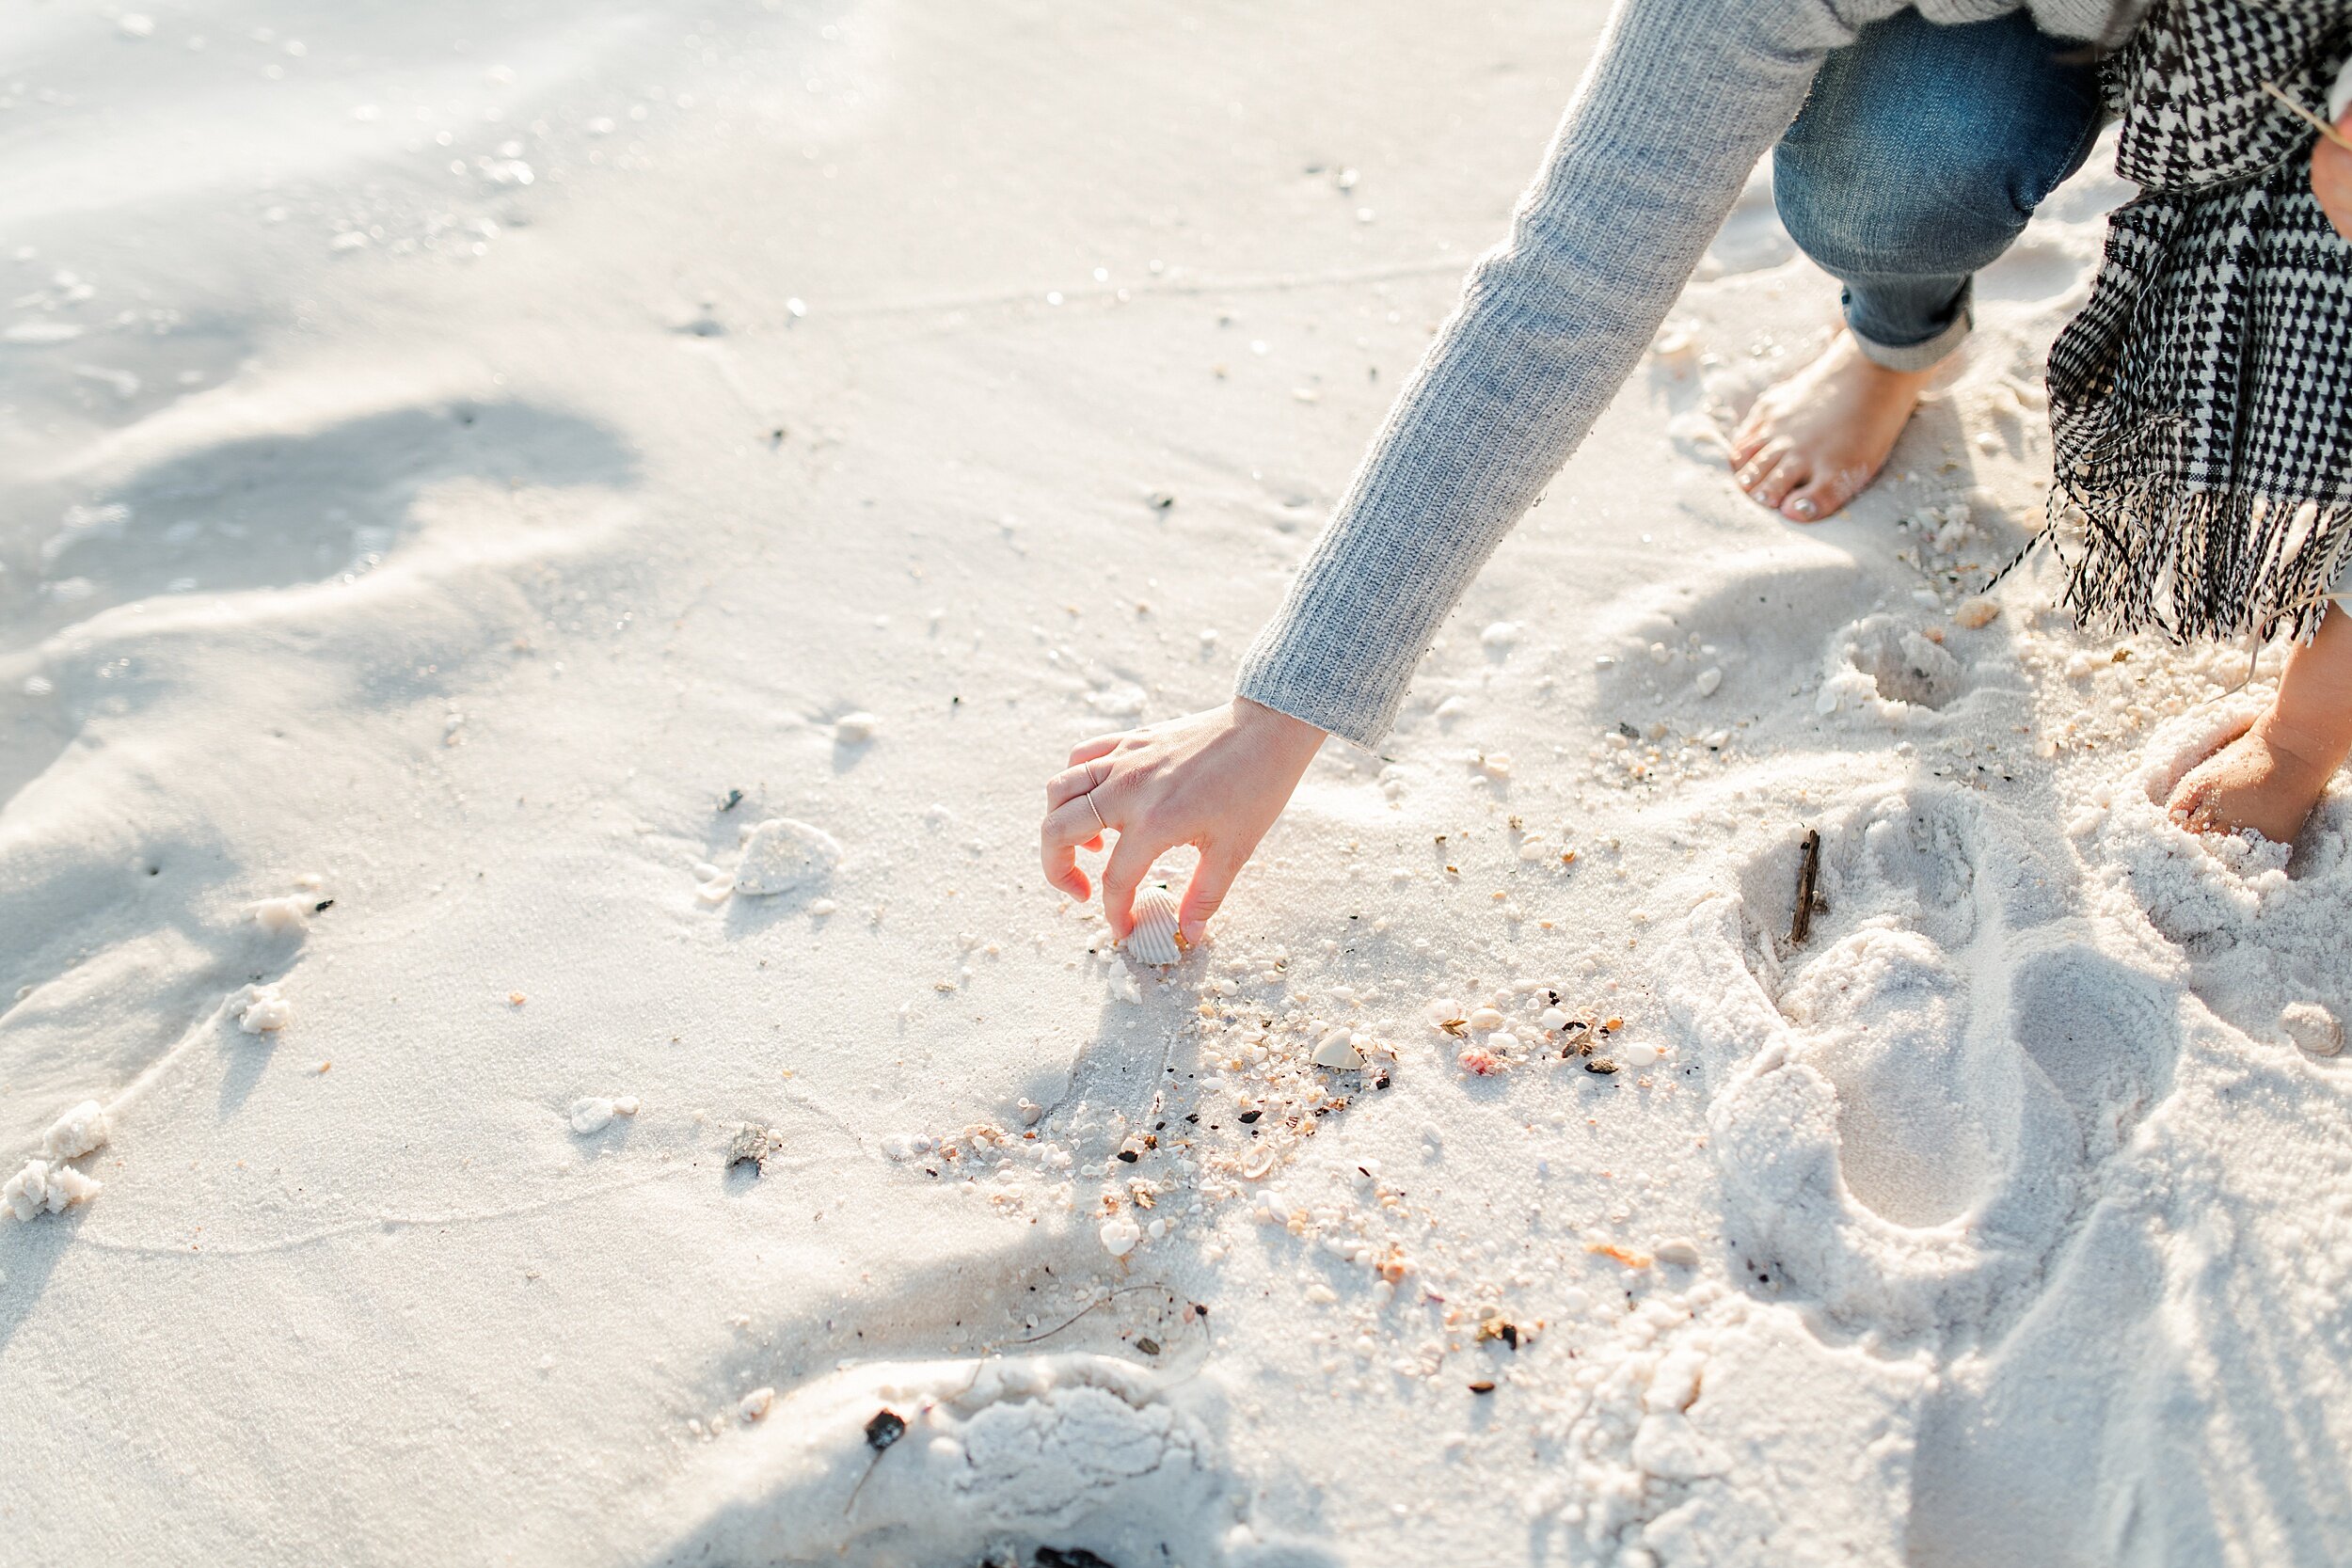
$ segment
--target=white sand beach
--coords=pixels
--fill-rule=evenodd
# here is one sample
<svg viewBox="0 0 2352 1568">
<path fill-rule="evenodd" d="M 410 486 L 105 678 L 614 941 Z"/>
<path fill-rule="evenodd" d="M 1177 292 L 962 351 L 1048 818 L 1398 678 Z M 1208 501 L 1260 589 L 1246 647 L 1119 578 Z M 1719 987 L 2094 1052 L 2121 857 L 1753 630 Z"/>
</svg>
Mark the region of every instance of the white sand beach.
<svg viewBox="0 0 2352 1568">
<path fill-rule="evenodd" d="M 1330 742 L 1199 951 L 1147 966 L 1039 875 L 1040 787 L 1082 736 L 1212 705 L 1541 152 L 1606 14 L 1575 5 L 454 0 L 41 0 L 0 17 L 0 1564 L 1490 1565 L 2323 1565 L 2352 1560 L 2352 780 L 2338 783 L 2294 849 L 2196 839 L 2159 802 L 2276 678 L 2281 651 L 2193 650 L 2078 632 L 2042 560 L 1978 595 L 2040 521 L 2049 466 L 2041 356 L 2085 290 L 2120 183 L 2101 152 L 1985 278 L 1969 354 L 1855 507 L 1799 529 L 1734 488 L 1717 431 L 1832 331 L 1836 290 L 1788 245 L 1761 172 L 1637 374 L 1450 623 L 1379 755 Z M 1805 832 L 1820 832 L 1820 909 L 1789 941 Z"/>
</svg>

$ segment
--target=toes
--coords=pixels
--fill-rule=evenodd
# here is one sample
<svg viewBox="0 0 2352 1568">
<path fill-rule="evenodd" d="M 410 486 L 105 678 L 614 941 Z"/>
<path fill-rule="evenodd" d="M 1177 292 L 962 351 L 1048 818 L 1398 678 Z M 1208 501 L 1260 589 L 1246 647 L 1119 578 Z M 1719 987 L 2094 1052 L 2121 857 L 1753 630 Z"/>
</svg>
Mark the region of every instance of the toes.
<svg viewBox="0 0 2352 1568">
<path fill-rule="evenodd" d="M 1731 466 L 1736 470 L 1743 467 L 1762 450 L 1772 438 L 1765 422 L 1754 412 L 1734 430 L 1729 443 Z"/>
<path fill-rule="evenodd" d="M 1868 476 L 1865 474 L 1858 477 L 1850 470 L 1815 477 L 1787 497 L 1780 509 L 1784 515 L 1800 522 L 1817 521 L 1836 514 L 1859 492 Z"/>
<path fill-rule="evenodd" d="M 1735 467 L 1735 481 L 1744 490 L 1753 495 L 1756 494 L 1757 487 L 1775 468 L 1787 453 L 1785 443 L 1773 442 L 1752 453 Z"/>
<path fill-rule="evenodd" d="M 1790 493 L 1811 478 L 1810 468 L 1793 454 L 1785 454 L 1750 488 L 1750 494 L 1764 506 L 1778 510 Z"/>
</svg>

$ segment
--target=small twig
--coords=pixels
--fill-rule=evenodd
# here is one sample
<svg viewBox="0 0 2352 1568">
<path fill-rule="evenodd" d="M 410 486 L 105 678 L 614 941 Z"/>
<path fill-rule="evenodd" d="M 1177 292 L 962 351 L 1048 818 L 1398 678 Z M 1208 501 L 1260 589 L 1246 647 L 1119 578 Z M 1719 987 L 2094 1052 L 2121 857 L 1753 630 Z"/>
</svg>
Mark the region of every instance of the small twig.
<svg viewBox="0 0 2352 1568">
<path fill-rule="evenodd" d="M 2347 150 L 2352 150 L 2352 141 L 2348 139 L 2332 125 L 2299 103 L 2276 85 L 2266 81 L 2259 84 L 2260 87 L 2299 118 L 2306 121 L 2321 135 L 2335 145 Z"/>
<path fill-rule="evenodd" d="M 1808 829 L 1803 842 L 1795 905 L 1788 939 L 1792 947 L 1801 945 L 1808 939 L 1816 903 L 1821 837 L 1816 830 Z"/>
<path fill-rule="evenodd" d="M 1125 1295 L 1149 1291 L 1158 1291 L 1173 1295 L 1164 1284 L 1144 1283 L 1115 1290 L 1100 1298 L 1054 1327 L 1025 1338 L 1006 1341 L 1013 1345 L 1032 1344 L 1056 1336 L 1083 1318 L 1109 1303 Z"/>
</svg>

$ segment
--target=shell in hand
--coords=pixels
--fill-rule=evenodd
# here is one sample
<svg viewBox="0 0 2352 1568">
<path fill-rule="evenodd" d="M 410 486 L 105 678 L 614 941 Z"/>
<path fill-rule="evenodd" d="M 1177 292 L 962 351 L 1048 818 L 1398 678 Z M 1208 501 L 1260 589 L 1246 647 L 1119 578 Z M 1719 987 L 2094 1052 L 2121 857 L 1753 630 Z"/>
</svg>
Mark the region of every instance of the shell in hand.
<svg viewBox="0 0 2352 1568">
<path fill-rule="evenodd" d="M 1179 939 L 1179 903 L 1165 888 L 1154 887 L 1142 890 L 1133 903 L 1134 927 L 1123 944 L 1124 950 L 1138 962 L 1154 966 L 1166 966 L 1180 962 L 1183 953 Z"/>
<path fill-rule="evenodd" d="M 821 830 L 793 819 L 775 818 L 759 823 L 745 842 L 734 879 L 735 892 L 751 895 L 772 895 L 792 893 L 825 881 L 842 858 L 840 845 Z"/>
</svg>

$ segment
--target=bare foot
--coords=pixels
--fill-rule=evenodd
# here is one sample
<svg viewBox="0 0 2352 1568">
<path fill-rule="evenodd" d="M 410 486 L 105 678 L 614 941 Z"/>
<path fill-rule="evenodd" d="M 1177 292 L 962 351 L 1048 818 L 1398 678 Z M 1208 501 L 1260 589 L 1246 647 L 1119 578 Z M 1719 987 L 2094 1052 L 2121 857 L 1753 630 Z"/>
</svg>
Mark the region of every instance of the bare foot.
<svg viewBox="0 0 2352 1568">
<path fill-rule="evenodd" d="M 2292 649 L 2272 703 L 2248 730 L 2190 771 L 2174 789 L 2167 807 L 2175 819 L 2196 832 L 2254 831 L 2275 843 L 2291 843 L 2325 793 L 2330 778 L 2352 755 L 2352 616 L 2338 607 L 2326 613 L 2310 642 Z"/>
<path fill-rule="evenodd" d="M 1819 358 L 1790 377 L 1765 389 L 1733 436 L 1731 462 L 1738 483 L 1759 502 L 1798 522 L 1817 521 L 1838 511 L 1876 477 L 1935 371 L 1894 372 L 1863 356 L 1851 334 L 1841 331 Z"/>
<path fill-rule="evenodd" d="M 2273 843 L 2291 844 L 2323 796 L 2335 768 L 2295 750 L 2277 731 L 2274 713 L 2266 713 L 2249 729 L 2187 773 L 2175 787 L 2167 807 L 2173 819 L 2194 832 L 2229 833 L 2251 830 Z"/>
</svg>

